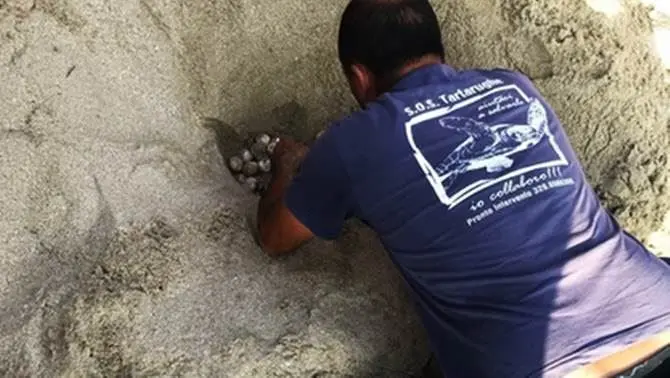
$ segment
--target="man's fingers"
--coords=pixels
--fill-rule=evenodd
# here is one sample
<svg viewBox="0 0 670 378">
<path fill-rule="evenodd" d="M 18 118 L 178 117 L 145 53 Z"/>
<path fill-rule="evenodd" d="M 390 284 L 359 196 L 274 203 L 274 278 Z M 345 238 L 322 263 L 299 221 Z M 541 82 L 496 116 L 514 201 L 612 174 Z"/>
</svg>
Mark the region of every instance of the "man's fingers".
<svg viewBox="0 0 670 378">
<path fill-rule="evenodd" d="M 290 138 L 280 137 L 279 141 L 275 149 L 274 154 L 276 158 L 280 158 L 283 155 L 290 153 L 302 153 L 307 150 L 307 146 Z"/>
<path fill-rule="evenodd" d="M 272 159 L 276 161 L 281 159 L 281 157 L 287 154 L 292 148 L 293 143 L 289 139 L 281 138 L 280 139 L 276 146 L 272 155 Z"/>
<path fill-rule="evenodd" d="M 273 167 L 276 169 L 276 172 L 285 172 L 290 175 L 296 174 L 297 169 L 308 151 L 308 147 L 305 145 L 290 138 L 280 138 L 278 143 L 271 158 Z"/>
</svg>

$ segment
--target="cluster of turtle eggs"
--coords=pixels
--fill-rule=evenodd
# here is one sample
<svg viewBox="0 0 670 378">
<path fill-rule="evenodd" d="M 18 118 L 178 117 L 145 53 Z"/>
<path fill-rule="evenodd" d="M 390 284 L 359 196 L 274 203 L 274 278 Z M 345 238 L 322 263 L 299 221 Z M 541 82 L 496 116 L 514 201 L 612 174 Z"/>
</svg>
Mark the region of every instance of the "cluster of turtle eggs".
<svg viewBox="0 0 670 378">
<path fill-rule="evenodd" d="M 267 134 L 260 134 L 248 141 L 248 145 L 237 155 L 231 157 L 228 162 L 229 167 L 232 172 L 237 175 L 237 180 L 248 188 L 252 192 L 258 194 L 264 191 L 269 183 L 270 174 L 272 167 L 270 158 L 279 140 L 278 138 L 273 138 Z"/>
</svg>

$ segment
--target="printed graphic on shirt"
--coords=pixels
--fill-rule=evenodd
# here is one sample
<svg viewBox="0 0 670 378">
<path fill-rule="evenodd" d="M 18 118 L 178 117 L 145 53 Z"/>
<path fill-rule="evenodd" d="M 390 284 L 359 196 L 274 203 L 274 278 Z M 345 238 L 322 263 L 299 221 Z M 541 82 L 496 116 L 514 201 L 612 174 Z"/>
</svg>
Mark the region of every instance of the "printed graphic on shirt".
<svg viewBox="0 0 670 378">
<path fill-rule="evenodd" d="M 414 117 L 406 125 L 406 134 L 418 162 L 441 202 L 452 208 L 478 193 L 496 184 L 536 170 L 569 165 L 550 131 L 547 111 L 538 99 L 530 98 L 517 85 L 504 85 L 470 98 L 465 98 L 446 107 Z"/>
</svg>

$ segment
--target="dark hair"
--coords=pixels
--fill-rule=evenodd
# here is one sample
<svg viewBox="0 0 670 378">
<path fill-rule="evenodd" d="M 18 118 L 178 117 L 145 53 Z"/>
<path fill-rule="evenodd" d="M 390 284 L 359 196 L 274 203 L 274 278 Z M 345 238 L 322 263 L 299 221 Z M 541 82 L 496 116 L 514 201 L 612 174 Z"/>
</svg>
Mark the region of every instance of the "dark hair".
<svg viewBox="0 0 670 378">
<path fill-rule="evenodd" d="M 346 72 L 355 63 L 364 65 L 374 74 L 384 80 L 396 80 L 397 71 L 404 66 L 430 54 L 438 56 L 444 61 L 444 51 L 439 24 L 435 13 L 428 0 L 351 0 L 342 16 L 338 40 L 339 58 Z"/>
</svg>

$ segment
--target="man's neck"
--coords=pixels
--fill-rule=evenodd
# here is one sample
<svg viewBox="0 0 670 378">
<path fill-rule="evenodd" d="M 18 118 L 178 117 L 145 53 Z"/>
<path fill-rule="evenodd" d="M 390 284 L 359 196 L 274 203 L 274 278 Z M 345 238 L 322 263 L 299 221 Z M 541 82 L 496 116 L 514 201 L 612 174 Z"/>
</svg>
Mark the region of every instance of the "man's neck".
<svg viewBox="0 0 670 378">
<path fill-rule="evenodd" d="M 394 79 L 386 82 L 377 90 L 379 96 L 386 92 L 390 91 L 399 81 L 407 75 L 414 71 L 424 67 L 436 64 L 443 64 L 444 62 L 442 58 L 437 55 L 430 54 L 424 56 L 419 59 L 405 65 L 394 75 Z"/>
<path fill-rule="evenodd" d="M 439 56 L 430 54 L 432 55 L 427 55 L 423 57 L 416 61 L 414 61 L 406 65 L 398 71 L 397 78 L 400 79 L 413 71 L 414 71 L 423 67 L 436 64 L 443 64 L 444 62 Z"/>
</svg>

